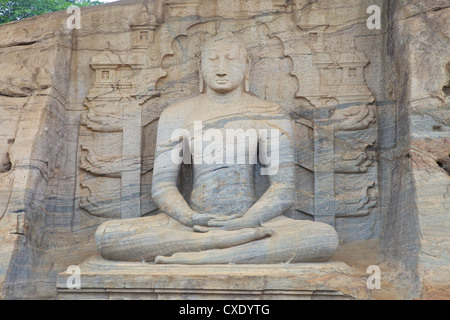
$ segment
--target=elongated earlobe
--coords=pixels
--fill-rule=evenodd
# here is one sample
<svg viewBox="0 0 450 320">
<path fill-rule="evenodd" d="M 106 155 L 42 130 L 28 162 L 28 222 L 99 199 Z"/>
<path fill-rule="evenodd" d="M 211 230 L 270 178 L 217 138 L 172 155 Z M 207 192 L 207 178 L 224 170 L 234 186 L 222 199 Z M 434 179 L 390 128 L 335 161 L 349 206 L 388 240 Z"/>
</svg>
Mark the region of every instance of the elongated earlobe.
<svg viewBox="0 0 450 320">
<path fill-rule="evenodd" d="M 244 84 L 244 88 L 245 92 L 249 93 L 250 91 L 250 59 L 251 58 L 247 57 L 247 66 L 245 75 Z"/>
<path fill-rule="evenodd" d="M 205 89 L 205 86 L 203 77 L 201 72 L 200 71 L 199 88 L 200 93 L 204 93 Z"/>
<path fill-rule="evenodd" d="M 205 83 L 204 81 L 203 74 L 201 66 L 201 58 L 199 62 L 198 61 L 199 78 L 199 89 L 200 93 L 205 93 Z"/>
</svg>

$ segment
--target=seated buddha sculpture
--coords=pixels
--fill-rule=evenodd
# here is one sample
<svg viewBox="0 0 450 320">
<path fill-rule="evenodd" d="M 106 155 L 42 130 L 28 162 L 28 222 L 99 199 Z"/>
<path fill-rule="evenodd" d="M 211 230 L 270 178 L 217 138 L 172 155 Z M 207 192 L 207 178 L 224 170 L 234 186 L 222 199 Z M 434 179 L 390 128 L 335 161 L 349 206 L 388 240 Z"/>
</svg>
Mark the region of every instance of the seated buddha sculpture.
<svg viewBox="0 0 450 320">
<path fill-rule="evenodd" d="M 295 193 L 295 171 L 293 125 L 289 114 L 275 103 L 260 99 L 249 93 L 249 60 L 245 45 L 231 33 L 221 33 L 206 42 L 201 51 L 200 72 L 200 95 L 167 107 L 162 113 L 158 125 L 152 188 L 152 198 L 162 213 L 156 215 L 130 219 L 114 220 L 103 223 L 96 231 L 95 240 L 99 251 L 104 259 L 118 261 L 142 261 L 161 264 L 272 264 L 328 261 L 338 248 L 338 236 L 333 227 L 324 223 L 288 218 L 283 214 L 294 205 Z M 190 165 L 192 173 L 191 192 L 186 196 L 181 195 L 178 185 L 182 165 Z M 255 175 L 266 175 L 269 185 L 262 195 L 257 196 Z"/>
</svg>

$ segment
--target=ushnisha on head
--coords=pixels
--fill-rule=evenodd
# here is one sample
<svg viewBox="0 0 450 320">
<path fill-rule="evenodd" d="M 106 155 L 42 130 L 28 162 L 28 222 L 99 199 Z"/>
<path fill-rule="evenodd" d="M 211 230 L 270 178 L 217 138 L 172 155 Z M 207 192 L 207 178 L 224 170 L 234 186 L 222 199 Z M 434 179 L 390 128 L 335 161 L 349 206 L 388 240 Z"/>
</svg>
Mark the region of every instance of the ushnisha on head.
<svg viewBox="0 0 450 320">
<path fill-rule="evenodd" d="M 230 32 L 224 32 L 206 41 L 201 51 L 200 70 L 200 92 L 204 93 L 208 88 L 219 93 L 228 93 L 233 91 L 242 86 L 245 92 L 249 92 L 249 60 L 247 50 L 244 44 Z"/>
</svg>

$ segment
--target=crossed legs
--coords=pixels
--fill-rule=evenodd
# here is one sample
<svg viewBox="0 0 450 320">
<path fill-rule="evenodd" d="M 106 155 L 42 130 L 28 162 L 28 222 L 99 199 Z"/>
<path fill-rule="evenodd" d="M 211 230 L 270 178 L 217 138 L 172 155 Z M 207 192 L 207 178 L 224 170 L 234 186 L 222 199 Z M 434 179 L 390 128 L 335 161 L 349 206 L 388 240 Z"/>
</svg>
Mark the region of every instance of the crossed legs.
<svg viewBox="0 0 450 320">
<path fill-rule="evenodd" d="M 267 223 L 262 227 L 254 229 L 245 229 L 234 231 L 225 231 L 219 230 L 206 233 L 198 233 L 163 214 L 155 216 L 107 222 L 101 225 L 96 232 L 96 244 L 104 259 L 122 261 L 145 261 L 163 264 L 270 264 L 282 263 L 315 262 L 327 261 L 336 251 L 338 244 L 338 237 L 336 231 L 330 226 L 322 223 L 294 220 L 281 216 Z"/>
<path fill-rule="evenodd" d="M 97 247 L 103 258 L 110 260 L 121 261 L 143 261 L 154 262 L 157 256 L 171 256 L 176 253 L 183 252 L 191 253 L 232 247 L 271 236 L 272 232 L 267 228 L 246 229 L 235 231 L 213 231 L 206 233 L 197 233 L 164 214 L 141 218 L 118 220 L 110 221 L 103 224 L 97 229 L 95 236 Z"/>
<path fill-rule="evenodd" d="M 270 264 L 288 263 L 311 262 L 323 262 L 329 260 L 335 252 L 338 246 L 338 237 L 336 231 L 330 226 L 326 224 L 308 221 L 302 221 L 294 220 L 281 216 L 265 224 L 264 227 L 272 231 L 272 235 L 266 238 L 232 247 L 221 249 L 215 249 L 198 252 L 181 253 L 177 253 L 169 257 L 158 256 L 155 262 L 162 264 Z"/>
</svg>

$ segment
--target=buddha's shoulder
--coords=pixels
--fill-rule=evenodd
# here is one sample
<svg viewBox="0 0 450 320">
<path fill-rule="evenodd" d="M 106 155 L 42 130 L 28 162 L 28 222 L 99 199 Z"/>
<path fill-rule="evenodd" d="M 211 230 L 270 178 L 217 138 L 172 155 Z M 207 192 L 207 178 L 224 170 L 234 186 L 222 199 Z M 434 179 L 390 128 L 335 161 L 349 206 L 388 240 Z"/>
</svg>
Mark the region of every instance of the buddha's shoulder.
<svg viewBox="0 0 450 320">
<path fill-rule="evenodd" d="M 166 107 L 163 112 L 161 116 L 162 117 L 175 117 L 179 118 L 190 114 L 193 112 L 195 107 L 199 105 L 200 100 L 200 96 L 196 96 L 196 97 L 186 99 L 172 104 Z"/>
<path fill-rule="evenodd" d="M 287 115 L 287 111 L 277 103 L 272 101 L 262 99 L 252 95 L 248 95 L 246 103 L 247 103 L 247 110 L 250 111 L 268 113 L 275 113 L 280 114 Z"/>
</svg>

